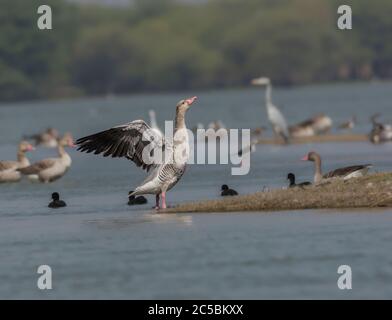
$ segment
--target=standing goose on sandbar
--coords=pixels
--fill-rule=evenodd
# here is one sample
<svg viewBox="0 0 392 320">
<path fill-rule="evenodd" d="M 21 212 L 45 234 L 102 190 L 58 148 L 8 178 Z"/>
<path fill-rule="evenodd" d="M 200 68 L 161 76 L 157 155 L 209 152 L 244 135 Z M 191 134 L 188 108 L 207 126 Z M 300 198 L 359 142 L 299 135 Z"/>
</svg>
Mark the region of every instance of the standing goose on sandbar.
<svg viewBox="0 0 392 320">
<path fill-rule="evenodd" d="M 286 144 L 289 142 L 290 135 L 288 127 L 286 120 L 283 115 L 278 108 L 272 102 L 272 87 L 270 79 L 265 77 L 262 77 L 251 80 L 251 85 L 260 85 L 258 86 L 266 85 L 266 106 L 268 118 L 272 126 L 274 133 L 278 136 L 282 137 Z"/>
<path fill-rule="evenodd" d="M 186 112 L 195 101 L 197 96 L 177 102 L 176 111 L 173 142 L 166 140 L 161 136 L 157 136 L 154 130 L 142 120 L 136 120 L 126 124 L 117 126 L 101 132 L 78 139 L 76 143 L 79 146 L 78 150 L 89 153 L 100 154 L 102 153 L 104 157 L 110 156 L 115 157 L 124 157 L 132 161 L 138 166 L 150 173 L 144 181 L 128 196 L 133 196 L 145 194 L 156 194 L 156 209 L 160 209 L 159 202 L 161 196 L 162 200 L 162 208 L 166 209 L 166 192 L 176 185 L 184 173 L 188 156 L 187 152 L 189 148 L 187 131 L 185 121 L 185 116 Z M 146 147 L 147 152 L 143 151 Z"/>
<path fill-rule="evenodd" d="M 327 179 L 336 178 L 340 178 L 344 180 L 347 180 L 352 178 L 361 177 L 367 174 L 368 170 L 373 166 L 371 164 L 361 165 L 356 165 L 337 169 L 323 175 L 321 167 L 321 159 L 320 155 L 315 152 L 311 152 L 302 159 L 304 161 L 310 161 L 315 163 L 315 168 L 314 183 L 317 184 Z"/>
</svg>

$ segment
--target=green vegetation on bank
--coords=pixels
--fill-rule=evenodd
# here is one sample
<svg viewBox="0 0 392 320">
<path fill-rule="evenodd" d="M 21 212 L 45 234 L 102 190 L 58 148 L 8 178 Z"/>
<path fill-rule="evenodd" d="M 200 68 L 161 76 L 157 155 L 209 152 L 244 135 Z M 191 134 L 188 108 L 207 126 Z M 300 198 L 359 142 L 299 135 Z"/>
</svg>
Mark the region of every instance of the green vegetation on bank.
<svg viewBox="0 0 392 320">
<path fill-rule="evenodd" d="M 207 3 L 192 5 L 173 3 L 169 0 L 138 0 L 135 5 L 125 8 L 75 5 L 64 0 L 47 0 L 53 11 L 53 31 L 40 31 L 37 27 L 37 7 L 43 3 L 39 0 L 1 0 L 0 21 L 0 101 L 61 97 L 77 95 L 89 95 L 161 90 L 176 90 L 247 85 L 250 78 L 261 74 L 271 77 L 276 84 L 289 85 L 321 81 L 368 79 L 373 77 L 392 78 L 392 20 L 389 15 L 392 10 L 392 0 L 360 0 L 344 1 L 353 8 L 353 31 L 341 31 L 336 28 L 337 8 L 342 2 L 335 0 L 212 0 Z"/>
</svg>

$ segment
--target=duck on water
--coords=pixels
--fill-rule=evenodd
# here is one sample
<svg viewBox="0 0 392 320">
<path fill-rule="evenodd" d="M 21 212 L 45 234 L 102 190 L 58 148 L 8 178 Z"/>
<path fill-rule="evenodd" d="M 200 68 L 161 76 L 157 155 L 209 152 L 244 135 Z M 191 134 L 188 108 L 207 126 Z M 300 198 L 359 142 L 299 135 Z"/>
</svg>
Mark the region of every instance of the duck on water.
<svg viewBox="0 0 392 320">
<path fill-rule="evenodd" d="M 132 189 L 130 192 L 129 190 L 128 201 L 128 205 L 140 205 L 145 204 L 147 203 L 147 199 L 143 196 L 139 196 L 137 197 L 134 195 L 133 194 L 134 191 Z"/>
<path fill-rule="evenodd" d="M 62 200 L 60 200 L 60 196 L 58 192 L 54 192 L 51 197 L 52 199 L 48 206 L 50 208 L 58 208 L 65 207 L 67 206 L 65 202 Z"/>
</svg>

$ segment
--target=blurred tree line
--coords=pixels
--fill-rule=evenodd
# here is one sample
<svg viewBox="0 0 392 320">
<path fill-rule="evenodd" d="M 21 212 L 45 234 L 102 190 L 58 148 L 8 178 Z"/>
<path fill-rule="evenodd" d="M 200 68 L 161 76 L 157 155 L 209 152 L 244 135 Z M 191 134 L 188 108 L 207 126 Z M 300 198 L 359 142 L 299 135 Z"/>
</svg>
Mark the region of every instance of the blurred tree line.
<svg viewBox="0 0 392 320">
<path fill-rule="evenodd" d="M 337 29 L 337 9 L 341 2 L 337 0 L 212 0 L 206 3 L 189 5 L 176 3 L 169 0 L 140 0 L 130 7 L 120 7 L 82 6 L 62 0 L 47 0 L 53 11 L 53 30 L 43 31 L 37 29 L 37 7 L 42 4 L 42 0 L 0 0 L 0 101 L 118 93 L 161 90 L 176 90 L 248 85 L 251 78 L 262 75 L 269 76 L 276 84 L 291 85 L 325 81 L 335 81 L 392 77 L 392 19 L 388 16 L 392 9 L 392 0 L 348 0 L 343 4 L 351 4 L 353 11 L 353 30 L 343 31 Z"/>
</svg>

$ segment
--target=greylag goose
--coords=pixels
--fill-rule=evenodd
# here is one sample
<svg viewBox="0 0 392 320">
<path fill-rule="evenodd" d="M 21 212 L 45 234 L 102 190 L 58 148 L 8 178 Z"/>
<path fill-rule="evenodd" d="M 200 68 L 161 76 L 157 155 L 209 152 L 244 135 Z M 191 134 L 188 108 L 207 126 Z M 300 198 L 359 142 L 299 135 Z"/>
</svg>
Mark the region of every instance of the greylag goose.
<svg viewBox="0 0 392 320">
<path fill-rule="evenodd" d="M 371 117 L 371 122 L 372 120 L 373 127 L 369 135 L 369 138 L 372 143 L 377 144 L 392 141 L 392 125 L 380 123 L 375 119 L 381 115 L 379 114 L 375 114 L 375 115 Z"/>
<path fill-rule="evenodd" d="M 338 127 L 338 129 L 345 130 L 352 130 L 354 128 L 357 121 L 355 116 L 352 116 L 348 121 L 341 123 Z"/>
<path fill-rule="evenodd" d="M 25 153 L 34 150 L 34 147 L 26 141 L 21 141 L 18 146 L 17 157 L 17 161 L 0 161 L 0 183 L 13 182 L 18 182 L 21 178 L 21 174 L 18 169 L 26 167 L 30 165 L 30 163 Z"/>
<path fill-rule="evenodd" d="M 327 133 L 332 127 L 332 119 L 324 114 L 319 114 L 296 125 L 290 126 L 289 130 L 291 136 L 297 138 L 314 136 L 315 135 Z"/>
<path fill-rule="evenodd" d="M 34 140 L 34 144 L 37 146 L 42 146 L 50 148 L 54 148 L 57 147 L 58 143 L 59 135 L 58 131 L 54 128 L 49 127 L 46 131 L 27 137 L 29 139 L 30 139 Z"/>
<path fill-rule="evenodd" d="M 129 192 L 129 198 L 128 196 L 129 202 L 128 200 L 128 205 L 138 205 L 145 204 L 147 203 L 147 199 L 143 196 L 139 196 L 137 197 L 134 195 L 132 195 L 134 191 L 133 190 Z"/>
<path fill-rule="evenodd" d="M 323 134 L 327 133 L 331 130 L 333 123 L 332 119 L 328 116 L 324 114 L 318 114 L 311 119 L 313 123 L 312 122 L 312 126 L 316 134 Z"/>
<path fill-rule="evenodd" d="M 290 135 L 287 124 L 286 120 L 283 115 L 277 107 L 273 105 L 271 95 L 272 97 L 272 87 L 270 79 L 265 77 L 262 77 L 251 80 L 251 84 L 254 85 L 266 86 L 266 96 L 265 94 L 266 101 L 266 106 L 268 118 L 272 126 L 274 133 L 278 136 L 282 137 L 286 143 L 289 141 Z"/>
<path fill-rule="evenodd" d="M 50 208 L 55 208 L 66 207 L 66 203 L 62 200 L 60 200 L 60 196 L 59 193 L 55 192 L 53 192 L 51 197 L 52 199 L 48 206 Z"/>
<path fill-rule="evenodd" d="M 89 153 L 100 154 L 102 153 L 104 157 L 110 156 L 115 157 L 125 157 L 133 162 L 138 166 L 150 173 L 144 181 L 135 190 L 130 196 L 146 194 L 156 194 L 156 209 L 159 209 L 159 200 L 161 194 L 162 202 L 162 208 L 166 209 L 166 192 L 170 190 L 180 179 L 185 172 L 187 157 L 186 151 L 189 146 L 188 141 L 188 136 L 185 121 L 185 113 L 198 97 L 193 97 L 178 102 L 176 110 L 174 134 L 174 138 L 172 142 L 166 140 L 162 137 L 157 137 L 153 130 L 142 120 L 136 120 L 124 125 L 120 125 L 104 131 L 81 138 L 77 140 L 78 150 Z M 155 158 L 155 151 L 161 151 L 164 156 L 164 160 Z M 154 154 L 151 159 L 151 149 Z"/>
<path fill-rule="evenodd" d="M 229 188 L 228 185 L 225 184 L 221 186 L 221 196 L 234 196 L 238 195 L 238 192 L 234 190 Z"/>
<path fill-rule="evenodd" d="M 55 158 L 50 158 L 44 159 L 24 168 L 18 169 L 22 174 L 27 175 L 30 180 L 39 180 L 40 182 L 47 183 L 52 182 L 62 177 L 67 171 L 71 165 L 72 161 L 71 158 L 64 148 L 66 146 L 70 147 L 74 147 L 72 136 L 68 132 L 58 143 L 58 151 L 59 157 Z"/>
<path fill-rule="evenodd" d="M 309 182 L 308 181 L 297 184 L 296 182 L 296 178 L 294 174 L 293 173 L 289 173 L 287 177 L 287 178 L 289 181 L 289 188 L 300 187 L 308 186 L 312 184 Z"/>
<path fill-rule="evenodd" d="M 301 160 L 306 161 L 311 161 L 315 163 L 315 168 L 314 183 L 319 184 L 322 180 L 326 179 L 337 178 L 341 178 L 345 180 L 366 175 L 368 171 L 371 168 L 372 164 L 360 165 L 356 165 L 337 169 L 323 175 L 321 167 L 321 159 L 320 155 L 315 152 L 310 152 Z"/>
</svg>

